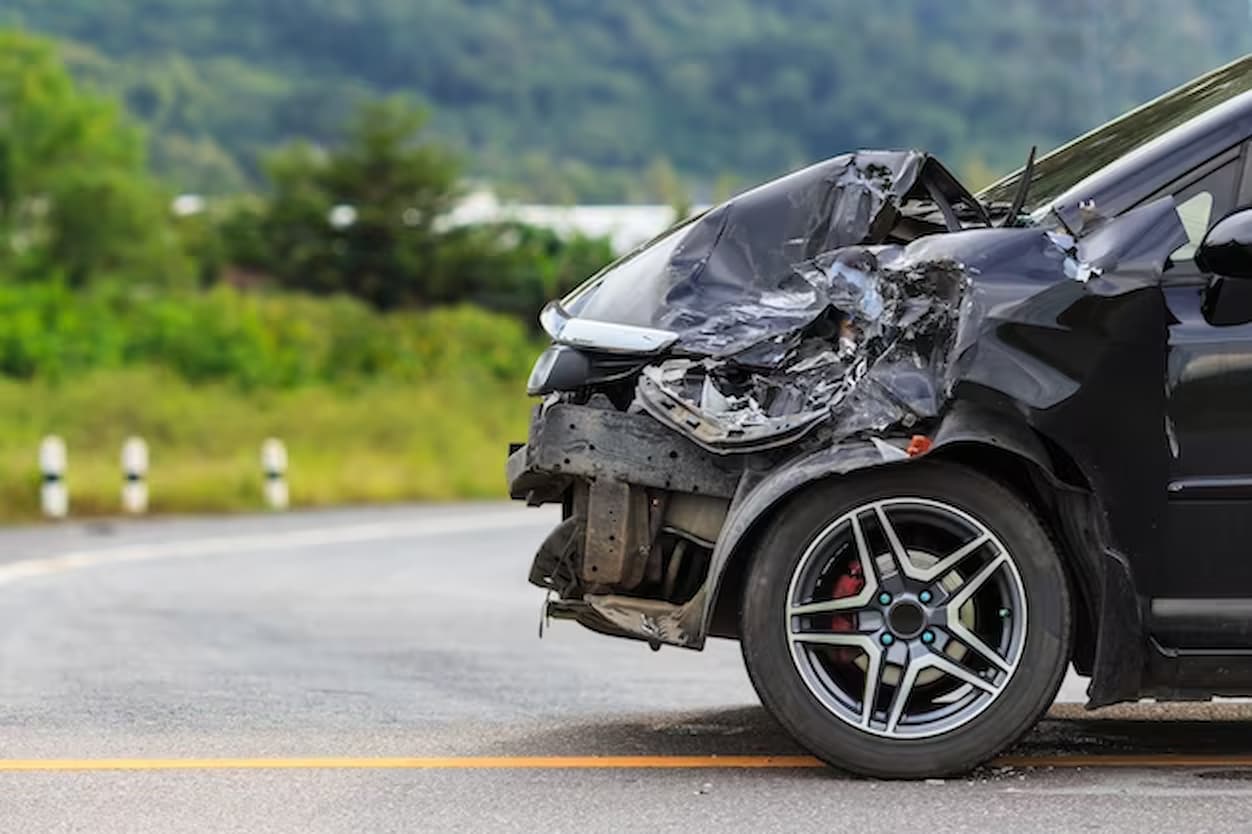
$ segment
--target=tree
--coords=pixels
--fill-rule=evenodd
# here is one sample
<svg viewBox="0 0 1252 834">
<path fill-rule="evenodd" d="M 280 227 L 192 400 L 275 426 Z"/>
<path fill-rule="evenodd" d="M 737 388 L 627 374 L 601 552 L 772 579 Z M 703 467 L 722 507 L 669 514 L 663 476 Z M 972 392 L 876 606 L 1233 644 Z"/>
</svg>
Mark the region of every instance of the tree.
<svg viewBox="0 0 1252 834">
<path fill-rule="evenodd" d="M 146 172 L 142 133 L 123 118 L 115 102 L 83 91 L 76 85 L 49 41 L 16 31 L 0 29 L 0 267 L 6 274 L 43 279 L 59 275 L 76 286 L 107 272 L 133 279 L 161 283 L 187 276 L 189 267 L 167 209 L 167 199 Z"/>
<path fill-rule="evenodd" d="M 448 223 L 448 215 L 462 195 L 459 161 L 445 147 L 423 139 L 425 113 L 398 98 L 364 105 L 351 123 L 342 145 L 327 149 L 297 142 L 272 155 L 266 166 L 272 193 L 262 204 L 241 203 L 219 228 L 227 261 L 268 272 L 286 287 L 322 294 L 347 293 L 383 309 L 467 302 L 532 318 L 545 301 L 573 287 L 613 257 L 608 240 L 563 235 L 511 221 L 465 226 Z"/>
<path fill-rule="evenodd" d="M 273 154 L 265 167 L 274 192 L 260 225 L 269 248 L 265 263 L 257 264 L 278 277 L 284 285 L 319 293 L 348 292 L 383 308 L 440 301 L 455 294 L 454 281 L 441 261 L 439 218 L 452 208 L 460 194 L 460 165 L 446 149 L 421 138 L 426 114 L 399 98 L 364 105 L 351 124 L 343 144 L 328 151 L 300 142 Z"/>
</svg>

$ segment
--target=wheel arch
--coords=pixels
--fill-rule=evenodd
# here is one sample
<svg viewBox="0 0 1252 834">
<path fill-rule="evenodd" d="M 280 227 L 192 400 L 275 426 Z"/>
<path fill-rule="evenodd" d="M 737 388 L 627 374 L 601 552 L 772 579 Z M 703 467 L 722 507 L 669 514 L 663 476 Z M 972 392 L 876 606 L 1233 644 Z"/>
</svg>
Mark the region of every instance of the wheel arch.
<svg viewBox="0 0 1252 834">
<path fill-rule="evenodd" d="M 737 637 L 738 615 L 747 567 L 764 530 L 784 505 L 811 484 L 870 468 L 911 466 L 915 460 L 933 460 L 965 466 L 1000 481 L 1029 505 L 1055 543 L 1075 596 L 1074 662 L 1081 673 L 1101 677 L 1101 658 L 1123 655 L 1121 643 L 1130 636 L 1124 630 L 1108 631 L 1102 613 L 1108 584 L 1104 554 L 1098 544 L 1098 500 L 1074 460 L 1063 450 L 1025 424 L 982 409 L 966 408 L 950 413 L 935 434 L 932 449 L 924 457 L 887 463 L 871 443 L 858 442 L 819 451 L 751 484 L 736 501 L 710 565 L 710 596 L 705 618 L 707 632 L 714 636 Z M 1116 700 L 1138 685 L 1137 677 L 1132 684 L 1118 683 Z M 1121 668 L 1114 677 L 1123 678 L 1128 670 Z"/>
</svg>

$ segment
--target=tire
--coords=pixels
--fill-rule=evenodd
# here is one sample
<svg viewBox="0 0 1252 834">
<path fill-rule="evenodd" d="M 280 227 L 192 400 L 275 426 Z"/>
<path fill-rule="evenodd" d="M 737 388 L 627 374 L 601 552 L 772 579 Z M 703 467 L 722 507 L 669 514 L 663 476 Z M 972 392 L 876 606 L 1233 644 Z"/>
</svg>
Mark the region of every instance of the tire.
<svg viewBox="0 0 1252 834">
<path fill-rule="evenodd" d="M 763 531 L 749 567 L 741 607 L 741 646 L 748 673 L 765 707 L 798 742 L 833 767 L 876 778 L 926 778 L 962 773 L 993 757 L 1028 731 L 1052 704 L 1070 658 L 1071 603 L 1066 574 L 1048 534 L 1023 501 L 999 483 L 960 465 L 920 461 L 815 484 L 792 498 Z"/>
</svg>

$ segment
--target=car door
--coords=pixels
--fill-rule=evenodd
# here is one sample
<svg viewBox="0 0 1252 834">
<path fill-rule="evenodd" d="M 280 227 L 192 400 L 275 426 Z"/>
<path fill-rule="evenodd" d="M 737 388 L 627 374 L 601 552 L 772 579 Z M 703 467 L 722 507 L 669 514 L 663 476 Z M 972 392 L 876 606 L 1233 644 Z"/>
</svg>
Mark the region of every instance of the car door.
<svg viewBox="0 0 1252 834">
<path fill-rule="evenodd" d="M 1246 146 L 1230 150 L 1161 190 L 1174 196 L 1190 242 L 1173 253 L 1163 287 L 1171 318 L 1168 341 L 1165 430 L 1171 454 L 1167 487 L 1166 556 L 1161 564 L 1144 565 L 1139 586 L 1150 595 L 1151 631 L 1163 645 L 1179 648 L 1252 647 L 1252 281 L 1203 274 L 1192 257 L 1207 228 L 1239 206 L 1252 205 L 1252 177 L 1248 177 Z"/>
</svg>

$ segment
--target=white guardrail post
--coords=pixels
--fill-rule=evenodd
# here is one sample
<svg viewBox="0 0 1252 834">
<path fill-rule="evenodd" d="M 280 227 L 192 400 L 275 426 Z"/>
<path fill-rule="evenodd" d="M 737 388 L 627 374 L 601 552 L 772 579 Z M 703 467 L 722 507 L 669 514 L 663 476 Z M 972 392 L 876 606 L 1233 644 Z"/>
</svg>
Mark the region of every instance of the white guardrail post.
<svg viewBox="0 0 1252 834">
<path fill-rule="evenodd" d="M 67 465 L 67 454 L 65 442 L 58 436 L 50 435 L 43 438 L 39 448 L 39 465 L 42 476 L 41 493 L 41 509 L 46 517 L 59 519 L 65 517 L 68 511 L 68 493 L 65 477 Z"/>
<path fill-rule="evenodd" d="M 121 456 L 121 464 L 123 473 L 122 498 L 122 506 L 124 511 L 131 514 L 141 514 L 147 511 L 148 503 L 148 488 L 146 477 L 149 466 L 149 455 L 147 443 L 141 437 L 133 436 L 126 440 L 122 447 Z"/>
<path fill-rule="evenodd" d="M 264 477 L 264 495 L 267 505 L 273 510 L 285 510 L 289 503 L 289 494 L 286 476 L 288 457 L 285 445 L 278 438 L 267 438 L 262 445 L 261 460 Z"/>
</svg>

